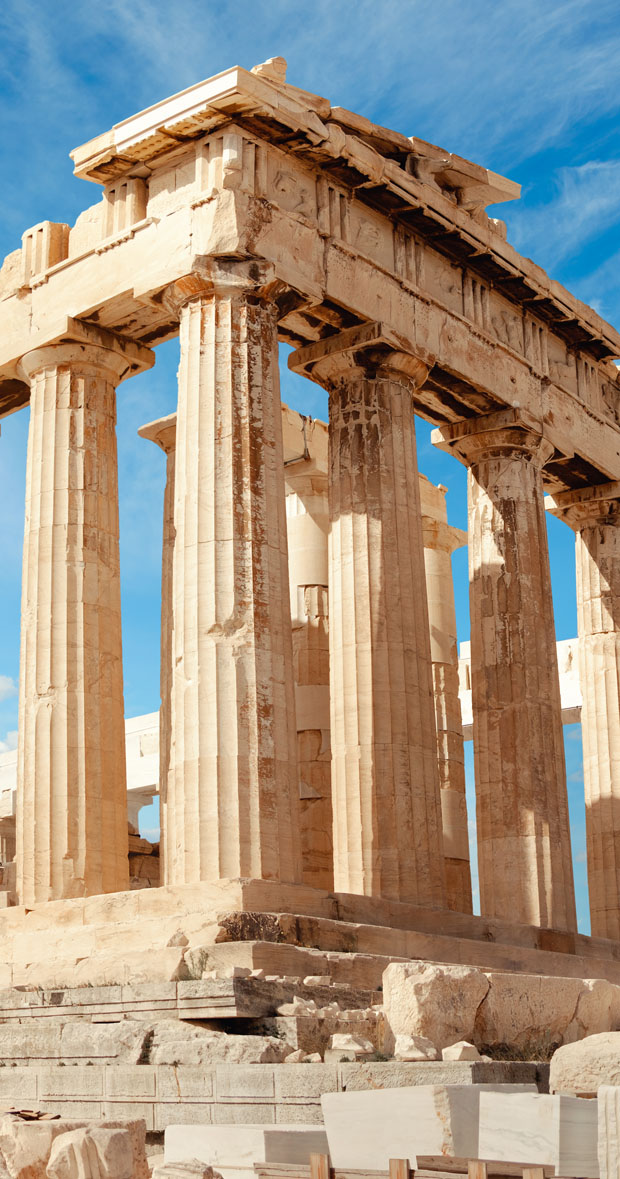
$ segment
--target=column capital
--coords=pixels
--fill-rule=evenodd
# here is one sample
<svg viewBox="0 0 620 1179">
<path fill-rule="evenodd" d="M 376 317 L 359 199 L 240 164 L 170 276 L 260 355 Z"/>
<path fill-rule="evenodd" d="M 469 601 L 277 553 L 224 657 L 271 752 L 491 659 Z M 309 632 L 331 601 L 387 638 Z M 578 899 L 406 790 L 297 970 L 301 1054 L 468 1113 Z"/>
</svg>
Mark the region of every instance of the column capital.
<svg viewBox="0 0 620 1179">
<path fill-rule="evenodd" d="M 140 427 L 137 432 L 139 436 L 153 442 L 161 448 L 167 456 L 176 449 L 176 423 L 177 417 L 176 412 L 166 416 L 148 423 Z"/>
<path fill-rule="evenodd" d="M 378 321 L 357 326 L 323 339 L 299 349 L 289 356 L 288 368 L 331 390 L 354 380 L 392 379 L 407 383 L 412 390 L 421 387 L 426 380 L 430 366 L 420 357 L 412 353 L 402 339 Z"/>
<path fill-rule="evenodd" d="M 577 532 L 584 528 L 600 525 L 618 525 L 620 521 L 620 481 L 613 481 L 603 484 L 560 492 L 545 497 L 545 508 L 551 514 L 562 520 Z"/>
<path fill-rule="evenodd" d="M 271 303 L 283 289 L 283 284 L 276 276 L 276 270 L 272 263 L 258 259 L 223 259 L 206 256 L 195 260 L 192 271 L 165 288 L 160 297 L 167 308 L 177 317 L 185 305 L 200 299 L 211 299 L 217 296 L 233 298 L 254 297 Z"/>
<path fill-rule="evenodd" d="M 545 436 L 542 422 L 527 411 L 514 405 L 496 412 L 460 420 L 435 429 L 431 436 L 432 443 L 440 449 L 452 453 L 467 466 L 473 466 L 478 462 L 491 457 L 505 457 L 510 454 L 528 457 L 542 467 L 549 461 L 555 450 L 553 443 Z"/>
<path fill-rule="evenodd" d="M 22 357 L 18 366 L 18 374 L 22 380 L 29 381 L 33 375 L 47 368 L 64 365 L 77 369 L 87 370 L 100 369 L 108 370 L 116 384 L 140 372 L 149 370 L 155 364 L 155 354 L 152 350 L 135 341 L 82 321 L 68 318 L 66 331 L 56 341 L 31 350 Z"/>
</svg>

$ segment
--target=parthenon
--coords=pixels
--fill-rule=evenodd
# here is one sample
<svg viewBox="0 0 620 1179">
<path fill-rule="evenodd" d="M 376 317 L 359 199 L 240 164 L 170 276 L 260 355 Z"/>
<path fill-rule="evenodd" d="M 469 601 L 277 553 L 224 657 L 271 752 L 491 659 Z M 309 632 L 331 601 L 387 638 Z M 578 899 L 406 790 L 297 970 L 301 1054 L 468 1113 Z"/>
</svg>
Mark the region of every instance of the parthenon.
<svg viewBox="0 0 620 1179">
<path fill-rule="evenodd" d="M 28 229 L 0 271 L 0 416 L 30 405 L 25 516 L 14 885 L 0 918 L 7 986 L 35 981 L 109 981 L 141 962 L 165 973 L 178 950 L 169 944 L 182 924 L 186 970 L 225 962 L 303 975 L 313 952 L 345 966 L 352 951 L 367 955 L 367 981 L 392 957 L 493 964 L 504 954 L 540 972 L 620 980 L 620 724 L 619 650 L 620 334 L 507 242 L 505 226 L 485 209 L 520 196 L 518 184 L 428 143 L 390 130 L 287 83 L 284 59 L 274 58 L 250 71 L 234 67 L 123 121 L 72 153 L 76 176 L 103 187 L 103 196 L 71 226 L 47 221 Z M 141 434 L 164 451 L 160 729 L 161 887 L 129 889 L 115 414 L 118 385 L 155 364 L 158 343 L 180 337 L 177 414 L 144 424 Z M 591 938 L 577 933 L 545 507 L 575 529 Z M 473 728 L 481 916 L 473 916 L 450 553 L 467 543 L 469 554 Z M 448 523 L 443 492 L 418 474 L 415 415 L 434 423 L 433 442 L 468 467 L 468 534 Z M 281 407 L 277 342 L 292 346 L 288 367 L 328 391 L 326 426 Z"/>
</svg>

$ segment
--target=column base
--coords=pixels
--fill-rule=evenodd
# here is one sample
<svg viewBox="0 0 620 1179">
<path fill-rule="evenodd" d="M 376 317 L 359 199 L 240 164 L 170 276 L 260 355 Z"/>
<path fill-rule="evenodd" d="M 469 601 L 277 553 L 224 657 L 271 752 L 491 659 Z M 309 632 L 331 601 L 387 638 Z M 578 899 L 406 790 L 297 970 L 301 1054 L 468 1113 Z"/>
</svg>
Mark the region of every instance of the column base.
<svg viewBox="0 0 620 1179">
<path fill-rule="evenodd" d="M 605 978 L 620 984 L 620 943 L 576 934 L 503 922 L 446 910 L 438 911 L 380 899 L 326 892 L 305 886 L 257 880 L 222 880 L 212 883 L 156 888 L 41 904 L 30 910 L 20 906 L 0 911 L 0 989 L 14 986 L 57 988 L 120 985 L 202 977 L 205 972 L 239 966 L 281 976 L 328 975 L 332 981 L 376 991 L 381 985 L 383 972 L 390 961 L 411 959 L 471 965 L 485 969 L 574 977 Z"/>
</svg>

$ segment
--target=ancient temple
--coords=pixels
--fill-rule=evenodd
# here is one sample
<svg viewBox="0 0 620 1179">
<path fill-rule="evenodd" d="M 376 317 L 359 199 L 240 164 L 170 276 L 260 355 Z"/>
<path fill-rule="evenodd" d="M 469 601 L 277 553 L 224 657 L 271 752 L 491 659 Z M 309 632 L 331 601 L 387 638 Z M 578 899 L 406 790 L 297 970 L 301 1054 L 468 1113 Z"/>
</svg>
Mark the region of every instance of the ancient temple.
<svg viewBox="0 0 620 1179">
<path fill-rule="evenodd" d="M 114 981 L 144 975 L 197 978 L 205 967 L 236 963 L 288 975 L 327 974 L 375 986 L 389 958 L 425 958 L 620 980 L 620 693 L 618 679 L 620 404 L 618 332 L 507 243 L 505 226 L 485 208 L 519 197 L 518 185 L 458 156 L 375 124 L 286 82 L 285 63 L 278 57 L 250 71 L 235 67 L 129 118 L 73 152 L 76 176 L 103 187 L 103 196 L 71 226 L 46 222 L 31 228 L 0 270 L 0 414 L 30 405 L 23 578 L 15 865 L 17 904 L 0 912 L 3 984 Z M 167 475 L 163 523 L 160 740 L 163 880 L 160 889 L 129 891 L 119 555 L 115 398 L 120 382 L 155 364 L 157 344 L 180 336 L 177 413 L 140 431 L 164 451 Z M 576 531 L 592 939 L 577 935 L 557 662 L 545 520 L 547 504 Z M 471 605 L 471 663 L 481 917 L 472 916 L 450 553 L 468 543 Z M 434 441 L 469 469 L 468 536 L 448 525 L 443 494 L 417 473 L 415 414 L 435 423 Z M 330 393 L 326 427 L 281 410 L 277 342 L 293 345 L 289 366 Z"/>
</svg>

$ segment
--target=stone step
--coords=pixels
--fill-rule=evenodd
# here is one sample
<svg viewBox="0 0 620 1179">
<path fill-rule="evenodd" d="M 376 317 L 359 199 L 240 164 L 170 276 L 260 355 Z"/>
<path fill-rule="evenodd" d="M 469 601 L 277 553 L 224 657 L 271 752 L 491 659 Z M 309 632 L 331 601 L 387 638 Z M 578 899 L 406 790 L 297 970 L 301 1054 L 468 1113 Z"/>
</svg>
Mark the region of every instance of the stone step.
<svg viewBox="0 0 620 1179">
<path fill-rule="evenodd" d="M 366 1009 L 382 999 L 378 991 L 331 984 L 305 984 L 300 980 L 233 977 L 210 979 L 170 981 L 125 985 L 70 988 L 63 990 L 22 990 L 17 988 L 0 991 L 0 1027 L 8 1023 L 46 1023 L 79 1019 L 99 1022 L 131 1019 L 142 1021 L 157 1017 L 202 1020 L 259 1019 L 276 1015 L 278 1008 L 297 997 L 313 1000 L 319 1008 L 337 1001 L 342 1009 Z"/>
<path fill-rule="evenodd" d="M 382 971 L 390 961 L 411 959 L 476 966 L 486 970 L 515 971 L 564 977 L 601 978 L 620 984 L 620 963 L 617 959 L 538 949 L 500 942 L 484 942 L 437 933 L 427 933 L 370 925 L 347 923 L 326 918 L 276 914 L 234 913 L 221 919 L 217 945 L 208 950 L 210 960 L 232 963 L 234 951 L 224 957 L 222 953 L 226 941 L 241 947 L 245 931 L 249 940 L 281 946 L 296 947 L 300 953 L 297 967 L 283 970 L 275 970 L 275 961 L 289 961 L 289 957 L 281 948 L 279 958 L 263 950 L 259 956 L 272 963 L 269 973 L 303 974 L 321 973 L 326 962 L 325 972 L 337 977 L 329 964 L 334 956 L 371 957 L 376 960 L 376 969 L 360 976 L 357 971 L 338 973 L 338 980 L 353 986 L 376 988 L 382 984 L 376 970 Z M 254 962 L 254 967 L 266 968 L 261 960 Z"/>
</svg>

